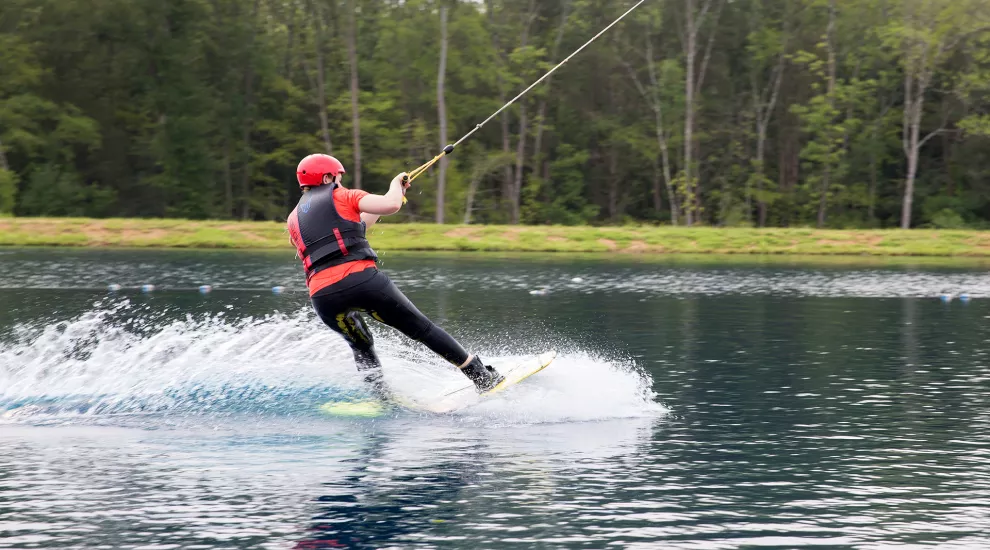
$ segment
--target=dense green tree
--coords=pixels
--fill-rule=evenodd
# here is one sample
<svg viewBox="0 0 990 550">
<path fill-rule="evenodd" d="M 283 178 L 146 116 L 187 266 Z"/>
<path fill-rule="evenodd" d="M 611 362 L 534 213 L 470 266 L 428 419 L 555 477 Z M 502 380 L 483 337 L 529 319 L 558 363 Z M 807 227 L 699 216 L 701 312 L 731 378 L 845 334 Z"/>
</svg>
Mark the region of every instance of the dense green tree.
<svg viewBox="0 0 990 550">
<path fill-rule="evenodd" d="M 985 227 L 990 215 L 990 1 L 978 0 L 653 0 L 641 8 L 415 182 L 403 220 L 546 224 L 623 223 L 901 227 Z M 6 0 L 0 4 L 0 215 L 150 216 L 282 220 L 296 202 L 295 165 L 306 154 L 328 151 L 346 162 L 352 185 L 383 192 L 395 173 L 414 168 L 471 129 L 631 6 L 630 0 L 169 0 Z"/>
</svg>

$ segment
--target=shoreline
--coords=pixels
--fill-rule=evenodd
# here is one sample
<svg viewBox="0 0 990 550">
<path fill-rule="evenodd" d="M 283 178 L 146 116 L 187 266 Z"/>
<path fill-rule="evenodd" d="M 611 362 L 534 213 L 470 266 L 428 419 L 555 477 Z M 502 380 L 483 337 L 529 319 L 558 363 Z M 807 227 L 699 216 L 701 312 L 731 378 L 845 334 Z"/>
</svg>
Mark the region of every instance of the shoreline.
<svg viewBox="0 0 990 550">
<path fill-rule="evenodd" d="M 649 226 L 594 227 L 586 226 L 487 226 L 381 223 L 369 230 L 369 241 L 380 252 L 447 251 L 452 252 L 573 253 L 613 254 L 631 257 L 650 257 L 683 255 L 798 256 L 990 258 L 990 232 L 951 230 L 822 230 L 803 228 L 768 229 Z M 0 247 L 54 247 L 99 248 L 291 250 L 284 224 L 273 222 L 197 221 L 170 219 L 5 218 L 0 218 Z"/>
</svg>

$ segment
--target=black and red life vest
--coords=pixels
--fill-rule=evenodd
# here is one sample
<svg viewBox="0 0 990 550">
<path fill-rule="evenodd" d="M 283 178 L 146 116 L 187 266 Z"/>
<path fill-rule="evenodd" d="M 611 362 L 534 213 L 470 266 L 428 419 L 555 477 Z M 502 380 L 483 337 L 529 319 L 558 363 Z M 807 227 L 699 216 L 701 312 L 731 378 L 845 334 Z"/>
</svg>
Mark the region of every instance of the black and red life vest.
<svg viewBox="0 0 990 550">
<path fill-rule="evenodd" d="M 350 262 L 366 260 L 377 261 L 377 256 L 366 239 L 366 223 L 346 220 L 338 214 L 332 193 L 340 186 L 332 184 L 313 188 L 302 196 L 297 206 L 290 215 L 287 223 L 291 241 L 296 248 L 306 270 L 307 280 L 320 271 Z"/>
</svg>

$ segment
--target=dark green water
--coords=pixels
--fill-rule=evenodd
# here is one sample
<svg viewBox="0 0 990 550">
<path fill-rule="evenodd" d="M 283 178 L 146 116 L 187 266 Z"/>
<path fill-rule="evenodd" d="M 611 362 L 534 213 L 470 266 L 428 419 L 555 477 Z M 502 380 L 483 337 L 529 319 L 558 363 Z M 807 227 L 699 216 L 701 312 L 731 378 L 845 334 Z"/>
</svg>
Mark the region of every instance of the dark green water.
<svg viewBox="0 0 990 550">
<path fill-rule="evenodd" d="M 386 257 L 385 268 L 420 308 L 473 349 L 498 360 L 555 347 L 563 353 L 554 366 L 504 397 L 454 415 L 434 416 L 401 412 L 371 421 L 320 416 L 321 402 L 364 392 L 345 346 L 309 313 L 296 268 L 288 254 L 50 251 L 0 251 L 0 548 L 383 548 L 598 548 L 609 546 L 636 548 L 990 548 L 990 371 L 988 333 L 990 282 L 983 271 L 962 268 L 763 266 L 559 259 L 547 260 L 469 256 Z M 377 331 L 388 379 L 399 391 L 424 396 L 461 381 L 426 351 L 387 330 Z M 968 294 L 973 300 L 941 303 L 941 293 Z M 135 289 L 147 282 L 158 286 L 150 295 Z M 104 290 L 112 282 L 126 287 L 115 294 Z M 200 284 L 213 284 L 213 293 L 199 295 Z"/>
</svg>

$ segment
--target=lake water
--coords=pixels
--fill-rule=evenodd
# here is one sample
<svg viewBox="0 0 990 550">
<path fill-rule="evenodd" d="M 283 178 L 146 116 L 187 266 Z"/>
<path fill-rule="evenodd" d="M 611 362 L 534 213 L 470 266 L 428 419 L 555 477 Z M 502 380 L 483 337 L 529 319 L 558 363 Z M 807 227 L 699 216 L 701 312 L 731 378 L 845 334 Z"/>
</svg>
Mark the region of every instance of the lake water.
<svg viewBox="0 0 990 550">
<path fill-rule="evenodd" d="M 503 257 L 472 255 L 385 256 L 384 268 L 424 312 L 482 356 L 501 361 L 555 347 L 562 355 L 551 368 L 497 399 L 449 416 L 399 412 L 377 419 L 342 419 L 320 415 L 320 403 L 365 392 L 346 346 L 310 313 L 297 266 L 289 253 L 0 250 L 0 548 L 693 548 L 990 548 L 990 281 L 984 266 L 823 266 L 712 260 Z M 413 342 L 375 326 L 388 381 L 399 392 L 422 397 L 461 383 L 460 376 Z M 971 301 L 940 302 L 942 293 L 969 294 Z M 139 292 L 141 284 L 156 284 L 153 294 Z"/>
</svg>

